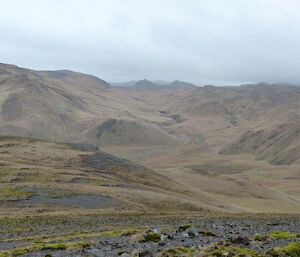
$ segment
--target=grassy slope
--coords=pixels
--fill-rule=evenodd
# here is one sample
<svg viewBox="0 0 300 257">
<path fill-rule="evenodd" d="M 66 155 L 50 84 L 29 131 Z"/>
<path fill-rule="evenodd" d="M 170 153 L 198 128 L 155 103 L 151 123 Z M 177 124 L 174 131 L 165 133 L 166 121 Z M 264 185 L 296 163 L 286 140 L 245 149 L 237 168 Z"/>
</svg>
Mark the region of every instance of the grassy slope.
<svg viewBox="0 0 300 257">
<path fill-rule="evenodd" d="M 105 156 L 109 159 L 104 169 L 99 169 L 92 167 L 81 161 L 86 155 L 92 156 L 95 152 L 83 152 L 69 145 L 26 139 L 2 138 L 0 142 L 0 186 L 2 190 L 0 196 L 2 204 L 0 210 L 2 214 L 8 214 L 13 211 L 17 213 L 56 212 L 66 212 L 71 208 L 81 211 L 87 210 L 93 212 L 99 210 L 106 212 L 115 209 L 122 211 L 186 212 L 193 211 L 200 211 L 206 209 L 230 212 L 256 212 L 299 213 L 300 208 L 298 183 L 299 177 L 296 167 L 289 166 L 284 174 L 263 162 L 252 164 L 246 159 L 242 161 L 211 159 L 196 165 L 190 165 L 183 167 L 157 169 L 156 171 L 145 169 L 129 162 L 118 162 L 110 163 L 110 156 Z M 71 206 L 67 205 L 68 198 L 87 197 L 92 196 L 103 196 L 108 205 L 92 208 L 83 206 L 79 203 Z M 60 203 L 66 200 L 66 206 L 55 203 Z M 25 199 L 37 199 L 35 203 Z"/>
</svg>

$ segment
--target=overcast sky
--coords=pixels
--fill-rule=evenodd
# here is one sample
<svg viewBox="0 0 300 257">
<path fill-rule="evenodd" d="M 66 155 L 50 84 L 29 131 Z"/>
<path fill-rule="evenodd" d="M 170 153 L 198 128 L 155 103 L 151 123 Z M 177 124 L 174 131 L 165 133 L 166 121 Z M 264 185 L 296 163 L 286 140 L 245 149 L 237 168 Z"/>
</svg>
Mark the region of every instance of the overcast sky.
<svg viewBox="0 0 300 257">
<path fill-rule="evenodd" d="M 198 84 L 214 84 L 219 85 L 261 81 L 300 83 L 300 0 L 105 0 L 0 0 L 0 62 L 36 69 L 69 69 L 96 75 L 105 80 L 117 82 L 138 79 L 184 80 Z"/>
</svg>

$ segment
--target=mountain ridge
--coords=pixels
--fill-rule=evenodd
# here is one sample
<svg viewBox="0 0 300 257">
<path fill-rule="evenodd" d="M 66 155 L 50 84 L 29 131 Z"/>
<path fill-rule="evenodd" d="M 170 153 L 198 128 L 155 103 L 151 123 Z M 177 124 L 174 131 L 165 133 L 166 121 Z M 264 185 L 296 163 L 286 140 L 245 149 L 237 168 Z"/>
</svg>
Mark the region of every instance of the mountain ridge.
<svg viewBox="0 0 300 257">
<path fill-rule="evenodd" d="M 262 83 L 228 87 L 220 87 L 210 86 L 198 87 L 186 82 L 176 81 L 172 82 L 168 85 L 159 85 L 147 80 L 136 82 L 141 84 L 127 88 L 114 87 L 97 77 L 66 70 L 54 71 L 37 71 L 20 68 L 16 66 L 0 64 L 0 104 L 1 108 L 0 123 L 0 134 L 7 135 L 26 136 L 56 141 L 67 142 L 90 143 L 103 147 L 115 154 L 120 154 L 130 158 L 134 161 L 157 163 L 155 160 L 163 153 L 167 156 L 171 156 L 180 162 L 201 155 L 205 152 L 210 152 L 217 156 L 227 146 L 232 144 L 247 131 L 254 131 L 262 128 L 269 130 L 273 127 L 279 127 L 283 124 L 295 124 L 300 116 L 300 87 L 283 84 L 274 84 Z M 105 129 L 105 136 L 101 136 L 98 132 L 106 121 L 116 121 L 112 127 Z M 265 155 L 262 159 L 271 160 Z M 160 163 L 170 162 L 166 159 Z M 280 161 L 285 164 L 285 159 Z M 179 155 L 180 151 L 185 154 Z"/>
</svg>

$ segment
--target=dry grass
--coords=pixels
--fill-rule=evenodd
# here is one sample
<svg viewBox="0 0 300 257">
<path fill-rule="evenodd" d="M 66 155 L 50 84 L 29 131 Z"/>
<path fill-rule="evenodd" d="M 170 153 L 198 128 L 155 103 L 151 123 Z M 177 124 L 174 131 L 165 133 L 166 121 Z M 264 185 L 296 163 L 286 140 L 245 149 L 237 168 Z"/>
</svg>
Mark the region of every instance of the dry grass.
<svg viewBox="0 0 300 257">
<path fill-rule="evenodd" d="M 46 212 L 67 211 L 71 206 L 63 206 L 47 205 L 47 198 L 30 206 L 30 212 L 27 207 L 25 198 L 30 198 L 32 194 L 39 194 L 47 191 L 48 197 L 62 199 L 78 195 L 89 195 L 109 197 L 117 202 L 104 210 L 115 208 L 124 211 L 130 210 L 143 211 L 187 212 L 209 210 L 228 212 L 238 212 L 299 213 L 300 208 L 299 199 L 299 191 L 297 184 L 299 177 L 297 167 L 286 166 L 283 173 L 282 167 L 274 166 L 261 162 L 254 163 L 247 158 L 234 160 L 227 157 L 217 159 L 211 158 L 196 165 L 188 161 L 186 167 L 162 168 L 155 171 L 148 170 L 147 174 L 136 172 L 132 173 L 126 178 L 119 169 L 117 173 L 96 172 L 74 162 L 70 165 L 70 161 L 82 154 L 93 154 L 88 152 L 82 152 L 66 145 L 26 139 L 9 139 L 2 139 L 2 144 L 12 144 L 8 147 L 1 147 L 6 151 L 5 156 L 0 153 L 0 179 L 6 189 L 2 191 L 1 197 L 2 205 L 1 212 L 5 214 L 11 211 L 23 213 L 41 211 Z M 20 200 L 13 204 L 10 200 Z M 71 208 L 81 210 L 75 206 Z"/>
</svg>

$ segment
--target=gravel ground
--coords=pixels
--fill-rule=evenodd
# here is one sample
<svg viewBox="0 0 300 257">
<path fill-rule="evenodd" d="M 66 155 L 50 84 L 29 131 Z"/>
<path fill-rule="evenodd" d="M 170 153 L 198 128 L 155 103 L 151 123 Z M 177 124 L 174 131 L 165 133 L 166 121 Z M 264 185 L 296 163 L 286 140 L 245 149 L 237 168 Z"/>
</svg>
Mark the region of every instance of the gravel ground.
<svg viewBox="0 0 300 257">
<path fill-rule="evenodd" d="M 188 224 L 171 224 L 167 227 L 156 224 L 148 229 L 144 234 L 138 235 L 130 235 L 113 238 L 99 238 L 95 240 L 86 248 L 78 250 L 59 250 L 55 251 L 51 250 L 42 251 L 25 255 L 23 256 L 45 257 L 46 255 L 56 257 L 66 257 L 85 256 L 89 257 L 132 256 L 205 256 L 197 254 L 191 255 L 182 253 L 182 255 L 163 255 L 163 253 L 169 249 L 181 247 L 198 250 L 207 247 L 216 247 L 217 245 L 228 244 L 235 247 L 244 248 L 254 250 L 260 256 L 272 256 L 265 254 L 271 249 L 278 246 L 284 246 L 293 242 L 300 243 L 300 219 L 296 218 L 290 219 L 276 219 L 272 220 L 260 219 L 206 219 L 202 218 L 193 220 Z M 286 239 L 277 239 L 271 238 L 272 232 L 283 231 L 296 235 Z M 149 235 L 155 234 L 159 236 L 156 243 L 146 238 Z M 260 240 L 255 240 L 255 238 L 269 236 Z"/>
</svg>

